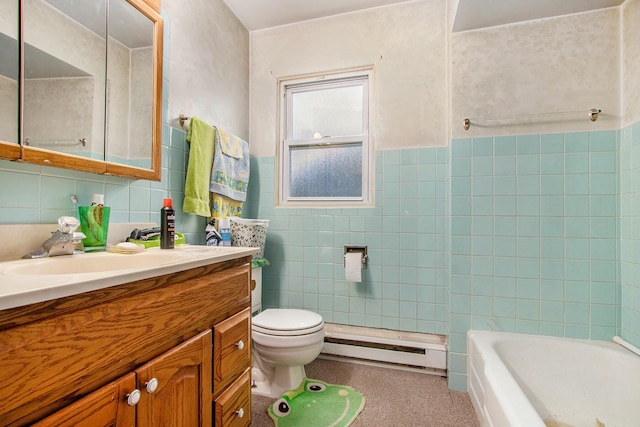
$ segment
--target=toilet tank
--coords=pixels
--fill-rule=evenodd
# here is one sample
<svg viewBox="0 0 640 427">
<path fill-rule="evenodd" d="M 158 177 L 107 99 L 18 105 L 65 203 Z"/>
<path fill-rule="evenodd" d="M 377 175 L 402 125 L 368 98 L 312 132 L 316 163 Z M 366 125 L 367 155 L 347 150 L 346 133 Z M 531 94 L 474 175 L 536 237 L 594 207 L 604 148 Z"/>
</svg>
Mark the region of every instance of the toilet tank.
<svg viewBox="0 0 640 427">
<path fill-rule="evenodd" d="M 256 285 L 254 290 L 252 292 L 252 314 L 261 311 L 262 307 L 261 301 L 262 289 L 262 267 L 257 267 L 252 269 L 252 279 L 255 280 Z"/>
</svg>

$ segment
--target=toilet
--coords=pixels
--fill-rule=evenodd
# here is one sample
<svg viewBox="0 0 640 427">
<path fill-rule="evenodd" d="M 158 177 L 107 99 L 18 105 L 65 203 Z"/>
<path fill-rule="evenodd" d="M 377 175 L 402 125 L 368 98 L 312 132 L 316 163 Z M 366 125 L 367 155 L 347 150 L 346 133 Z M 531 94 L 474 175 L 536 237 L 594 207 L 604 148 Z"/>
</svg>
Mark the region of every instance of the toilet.
<svg viewBox="0 0 640 427">
<path fill-rule="evenodd" d="M 297 309 L 265 309 L 252 318 L 252 345 L 253 361 L 252 374 L 253 394 L 275 398 L 280 397 L 285 391 L 297 388 L 306 376 L 304 366 L 317 358 L 323 348 L 324 334 L 324 322 L 322 316 L 312 311 Z M 256 281 L 256 287 L 252 294 L 252 305 L 254 310 L 261 310 L 261 268 L 255 268 L 252 272 L 253 277 Z"/>
</svg>

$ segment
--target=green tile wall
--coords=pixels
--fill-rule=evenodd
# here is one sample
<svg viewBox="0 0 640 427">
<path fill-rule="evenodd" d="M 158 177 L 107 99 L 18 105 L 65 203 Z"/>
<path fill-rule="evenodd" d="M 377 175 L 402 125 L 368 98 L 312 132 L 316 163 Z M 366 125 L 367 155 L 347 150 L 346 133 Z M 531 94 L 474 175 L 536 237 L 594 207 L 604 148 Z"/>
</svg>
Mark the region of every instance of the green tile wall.
<svg viewBox="0 0 640 427">
<path fill-rule="evenodd" d="M 375 206 L 370 208 L 348 209 L 287 209 L 274 207 L 274 157 L 252 159 L 246 216 L 270 220 L 265 255 L 272 264 L 263 269 L 263 306 L 311 309 L 320 312 L 326 321 L 353 325 L 442 334 L 447 333 L 446 285 L 447 281 L 447 210 L 446 185 L 448 148 L 377 151 L 375 158 Z M 348 244 L 368 246 L 369 266 L 364 272 L 362 283 L 345 282 L 343 260 L 344 246 Z"/>
<path fill-rule="evenodd" d="M 449 384 L 452 388 L 464 390 L 466 386 L 466 331 L 477 329 L 608 340 L 621 331 L 620 297 L 620 231 L 618 151 L 620 134 L 616 131 L 559 134 L 531 135 L 453 140 L 451 145 L 450 314 L 449 326 L 450 332 Z"/>
<path fill-rule="evenodd" d="M 637 347 L 640 347 L 640 216 L 640 122 L 623 129 L 621 133 L 620 166 L 621 252 L 622 332 L 622 337 Z"/>
</svg>

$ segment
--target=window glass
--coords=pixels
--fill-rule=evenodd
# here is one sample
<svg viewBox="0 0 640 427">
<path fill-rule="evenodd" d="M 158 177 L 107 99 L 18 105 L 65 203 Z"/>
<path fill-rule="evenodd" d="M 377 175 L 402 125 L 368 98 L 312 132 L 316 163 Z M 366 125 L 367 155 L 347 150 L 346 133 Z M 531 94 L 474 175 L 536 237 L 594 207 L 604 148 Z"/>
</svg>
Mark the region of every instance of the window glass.
<svg viewBox="0 0 640 427">
<path fill-rule="evenodd" d="M 292 122 L 293 130 L 292 139 L 313 138 L 333 136 L 362 135 L 362 123 L 363 108 L 362 91 L 362 82 L 355 85 L 333 88 L 323 88 L 292 93 Z"/>
<path fill-rule="evenodd" d="M 290 197 L 321 197 L 325 198 L 342 197 L 358 198 L 362 196 L 362 144 L 345 144 L 334 146 L 304 146 L 292 147 L 290 154 Z"/>
</svg>

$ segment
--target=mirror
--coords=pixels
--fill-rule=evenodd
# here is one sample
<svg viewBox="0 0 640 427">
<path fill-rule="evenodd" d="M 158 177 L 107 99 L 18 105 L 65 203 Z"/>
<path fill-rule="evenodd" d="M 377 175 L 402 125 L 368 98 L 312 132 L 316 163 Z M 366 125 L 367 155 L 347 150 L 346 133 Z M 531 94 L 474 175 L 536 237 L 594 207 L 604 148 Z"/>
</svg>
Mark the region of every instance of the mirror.
<svg viewBox="0 0 640 427">
<path fill-rule="evenodd" d="M 22 4 L 23 94 L 22 98 L 21 159 L 27 162 L 140 179 L 160 180 L 162 20 L 158 13 L 142 0 L 106 0 L 102 2 L 67 0 L 24 0 Z M 0 150 L 0 157 L 7 158 L 4 152 Z"/>
<path fill-rule="evenodd" d="M 20 158 L 20 148 L 18 144 L 19 110 L 19 45 L 18 41 L 19 5 L 18 0 L 0 0 L 0 7 L 3 12 L 0 16 L 0 142 L 0 157 L 14 160 Z"/>
</svg>

